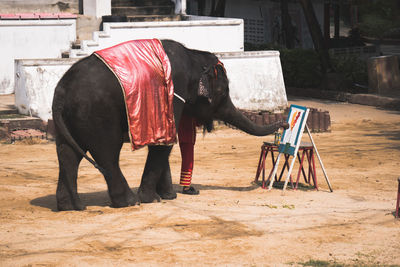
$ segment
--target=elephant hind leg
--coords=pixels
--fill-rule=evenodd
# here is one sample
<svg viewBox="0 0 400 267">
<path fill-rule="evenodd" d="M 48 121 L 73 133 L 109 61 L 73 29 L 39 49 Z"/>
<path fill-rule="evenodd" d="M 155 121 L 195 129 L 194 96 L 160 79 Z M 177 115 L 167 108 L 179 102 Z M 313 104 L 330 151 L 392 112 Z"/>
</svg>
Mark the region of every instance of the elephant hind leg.
<svg viewBox="0 0 400 267">
<path fill-rule="evenodd" d="M 63 143 L 61 144 L 57 144 L 57 151 L 59 163 L 59 176 L 56 194 L 57 203 L 57 207 L 59 211 L 71 210 L 82 210 L 86 209 L 86 206 L 82 204 L 82 203 L 77 192 L 77 177 L 79 164 L 82 159 L 82 155 L 74 151 L 68 144 Z"/>
<path fill-rule="evenodd" d="M 119 164 L 119 160 L 120 150 L 122 146 L 122 141 L 118 144 L 109 140 L 106 145 L 104 142 L 101 146 L 99 145 L 96 146 L 98 149 L 89 150 L 91 154 L 95 160 L 100 166 L 106 170 L 104 177 L 107 183 L 108 188 L 108 192 L 111 200 L 111 206 L 115 208 L 131 206 L 135 205 L 139 203 L 137 196 L 133 193 L 128 184 L 120 168 Z"/>
</svg>

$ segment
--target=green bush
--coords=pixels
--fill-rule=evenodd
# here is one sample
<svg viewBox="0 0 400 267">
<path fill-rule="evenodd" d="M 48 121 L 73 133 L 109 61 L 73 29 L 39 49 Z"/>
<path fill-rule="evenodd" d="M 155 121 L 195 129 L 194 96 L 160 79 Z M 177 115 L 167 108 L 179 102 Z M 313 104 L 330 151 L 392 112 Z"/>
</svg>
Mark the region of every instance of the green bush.
<svg viewBox="0 0 400 267">
<path fill-rule="evenodd" d="M 307 88 L 315 88 L 320 86 L 323 79 L 319 57 L 315 50 L 309 49 L 290 49 L 282 48 L 272 45 L 266 44 L 256 45 L 245 43 L 245 51 L 266 50 L 278 50 L 280 53 L 280 57 L 285 85 L 290 87 Z M 343 74 L 349 84 L 356 84 L 367 85 L 368 79 L 366 62 L 355 56 L 336 56 L 331 58 L 334 70 L 338 73 Z M 347 88 L 348 91 L 357 91 L 353 88 Z"/>
<path fill-rule="evenodd" d="M 351 84 L 359 84 L 364 86 L 368 85 L 367 63 L 356 56 L 336 56 L 332 58 L 332 63 L 334 68 L 337 73 L 341 73 Z M 353 92 L 357 91 L 353 86 L 352 88 L 348 88 L 348 90 Z"/>
<path fill-rule="evenodd" d="M 281 49 L 280 52 L 280 56 L 282 67 L 283 74 L 286 86 L 295 87 L 305 88 L 310 87 L 318 87 L 321 83 L 322 77 L 319 57 L 314 50 L 306 49 Z"/>
</svg>

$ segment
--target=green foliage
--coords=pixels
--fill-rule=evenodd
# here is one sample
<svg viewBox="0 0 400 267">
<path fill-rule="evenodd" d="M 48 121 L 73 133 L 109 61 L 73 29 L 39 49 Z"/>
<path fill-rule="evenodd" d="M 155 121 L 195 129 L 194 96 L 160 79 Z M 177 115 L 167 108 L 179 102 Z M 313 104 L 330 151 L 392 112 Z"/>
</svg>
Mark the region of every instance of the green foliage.
<svg viewBox="0 0 400 267">
<path fill-rule="evenodd" d="M 314 50 L 308 49 L 281 49 L 280 52 L 280 57 L 282 66 L 283 74 L 286 86 L 303 88 L 312 87 L 317 87 L 321 84 L 322 77 L 320 60 L 318 54 Z"/>
<path fill-rule="evenodd" d="M 359 25 L 361 32 L 364 36 L 373 37 L 380 39 L 382 39 L 388 31 L 389 32 L 394 26 L 393 22 L 392 21 L 375 14 L 367 14 L 362 17 L 362 21 Z"/>
<path fill-rule="evenodd" d="M 245 51 L 260 50 L 279 50 L 283 74 L 286 86 L 301 88 L 315 88 L 320 86 L 323 78 L 321 70 L 319 57 L 315 50 L 309 49 L 288 49 L 266 44 L 259 45 L 249 44 L 245 44 Z M 367 85 L 368 81 L 367 68 L 366 62 L 355 56 L 337 56 L 331 58 L 333 67 L 335 71 L 342 74 L 347 79 L 349 84 L 357 83 L 363 85 Z M 352 87 L 347 90 L 353 91 Z"/>
<path fill-rule="evenodd" d="M 337 73 L 341 73 L 351 84 L 358 83 L 356 84 L 367 85 L 368 83 L 367 63 L 356 56 L 336 56 L 332 58 L 332 63 L 333 67 Z"/>
<path fill-rule="evenodd" d="M 362 34 L 364 36 L 382 39 L 396 28 L 400 27 L 400 21 L 399 8 L 397 7 L 396 0 L 378 0 L 374 1 L 359 1 L 359 10 L 360 18 L 359 27 Z"/>
</svg>

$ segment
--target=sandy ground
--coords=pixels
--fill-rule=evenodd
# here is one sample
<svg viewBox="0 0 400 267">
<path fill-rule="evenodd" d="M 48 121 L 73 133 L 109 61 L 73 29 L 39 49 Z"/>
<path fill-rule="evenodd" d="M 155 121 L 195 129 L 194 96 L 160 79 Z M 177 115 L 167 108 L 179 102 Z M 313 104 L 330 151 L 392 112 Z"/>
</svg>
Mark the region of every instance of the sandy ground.
<svg viewBox="0 0 400 267">
<path fill-rule="evenodd" d="M 335 192 L 330 193 L 318 163 L 317 175 L 320 191 L 307 188 L 295 191 L 290 189 L 283 195 L 279 188 L 268 191 L 253 183 L 262 141 L 272 141 L 274 137 L 255 137 L 224 127 L 204 137 L 199 133 L 193 183 L 202 192 L 197 196 L 179 195 L 175 200 L 118 209 L 110 208 L 105 181 L 89 163 L 83 160 L 79 173 L 79 192 L 88 209 L 80 212 L 56 212 L 55 193 L 58 169 L 54 143 L 27 144 L 0 144 L 0 266 L 115 266 L 138 265 L 177 266 L 225 265 L 263 266 L 302 265 L 308 262 L 333 263 L 361 266 L 400 264 L 400 221 L 394 218 L 397 189 L 397 178 L 400 174 L 400 113 L 364 106 L 317 100 L 293 99 L 289 102 L 329 110 L 332 118 L 332 132 L 313 135 Z M 147 148 L 131 153 L 129 144 L 125 144 L 121 156 L 121 166 L 130 186 L 135 192 L 139 184 Z M 177 191 L 178 187 L 180 163 L 179 150 L 175 146 L 170 160 Z M 303 140 L 308 141 L 308 136 L 304 135 Z"/>
</svg>

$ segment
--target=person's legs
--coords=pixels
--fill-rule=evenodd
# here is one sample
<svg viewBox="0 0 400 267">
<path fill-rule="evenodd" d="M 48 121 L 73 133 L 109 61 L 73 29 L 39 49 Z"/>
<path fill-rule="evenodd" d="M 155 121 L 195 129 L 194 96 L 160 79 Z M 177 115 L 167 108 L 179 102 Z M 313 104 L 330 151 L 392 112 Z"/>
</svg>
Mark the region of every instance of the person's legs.
<svg viewBox="0 0 400 267">
<path fill-rule="evenodd" d="M 182 159 L 181 170 L 180 183 L 183 187 L 183 193 L 190 194 L 197 194 L 200 192 L 196 190 L 191 186 L 192 173 L 194 164 L 194 144 L 190 143 L 179 143 L 181 152 Z"/>
<path fill-rule="evenodd" d="M 178 132 L 179 143 L 181 154 L 182 161 L 181 168 L 180 185 L 182 185 L 183 189 L 182 193 L 187 194 L 196 195 L 200 193 L 191 186 L 191 182 L 194 163 L 194 147 L 196 139 L 196 127 L 195 120 L 191 117 L 183 115 L 181 120 Z"/>
</svg>

